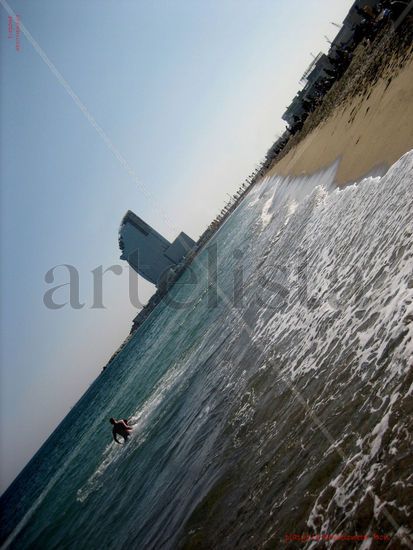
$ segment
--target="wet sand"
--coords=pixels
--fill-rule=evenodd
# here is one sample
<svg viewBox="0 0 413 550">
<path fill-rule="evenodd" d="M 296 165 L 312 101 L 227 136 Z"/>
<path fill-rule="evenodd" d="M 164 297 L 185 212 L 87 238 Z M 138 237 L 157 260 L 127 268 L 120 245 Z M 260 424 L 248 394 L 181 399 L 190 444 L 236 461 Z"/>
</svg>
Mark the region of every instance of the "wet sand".
<svg viewBox="0 0 413 550">
<path fill-rule="evenodd" d="M 308 119 L 308 127 L 304 126 L 304 136 L 295 136 L 294 141 L 285 155 L 273 165 L 268 174 L 296 175 L 313 173 L 339 160 L 336 182 L 340 185 L 359 180 L 368 173 L 375 172 L 382 173 L 405 153 L 413 148 L 413 61 L 411 52 L 399 63 L 387 63 L 378 73 L 368 87 L 354 95 L 348 94 L 334 110 L 328 103 L 319 107 L 321 112 L 312 114 Z M 345 83 L 338 82 L 335 86 L 351 88 L 353 76 L 350 72 Z M 322 109 L 331 110 L 324 119 Z"/>
</svg>

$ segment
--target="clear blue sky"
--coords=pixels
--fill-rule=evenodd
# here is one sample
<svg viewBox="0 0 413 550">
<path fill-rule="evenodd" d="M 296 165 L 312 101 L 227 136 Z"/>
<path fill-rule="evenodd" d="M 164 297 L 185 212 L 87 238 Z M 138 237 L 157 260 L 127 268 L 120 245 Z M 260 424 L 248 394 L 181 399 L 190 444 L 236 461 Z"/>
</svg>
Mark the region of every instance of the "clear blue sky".
<svg viewBox="0 0 413 550">
<path fill-rule="evenodd" d="M 9 0 L 9 4 L 32 35 L 155 199 L 156 208 L 114 155 L 22 33 L 20 51 L 15 50 L 15 25 L 12 38 L 8 38 L 8 14 L 0 4 L 0 37 L 1 257 L 1 490 L 8 485 L 86 389 L 127 334 L 136 311 L 129 302 L 127 266 L 119 260 L 117 234 L 121 217 L 129 207 L 171 240 L 181 229 L 196 239 L 222 207 L 227 198 L 249 174 L 284 127 L 280 117 L 298 89 L 300 77 L 312 59 L 309 52 L 327 51 L 326 34 L 332 39 L 338 30 L 331 22 L 341 23 L 353 1 L 349 0 L 172 0 L 168 1 L 70 0 Z M 43 277 L 50 268 L 63 263 L 75 265 L 79 272 L 81 300 L 87 304 L 81 309 L 48 310 L 43 304 L 43 295 L 49 287 Z M 92 270 L 102 264 L 104 268 L 121 263 L 125 269 L 121 276 L 107 273 L 104 284 L 105 309 L 92 310 Z M 154 290 L 150 284 L 140 280 L 140 299 L 145 302 Z M 67 272 L 56 270 L 56 284 L 67 283 Z M 67 301 L 65 288 L 55 296 Z M 172 224 L 158 212 L 165 211 Z"/>
</svg>

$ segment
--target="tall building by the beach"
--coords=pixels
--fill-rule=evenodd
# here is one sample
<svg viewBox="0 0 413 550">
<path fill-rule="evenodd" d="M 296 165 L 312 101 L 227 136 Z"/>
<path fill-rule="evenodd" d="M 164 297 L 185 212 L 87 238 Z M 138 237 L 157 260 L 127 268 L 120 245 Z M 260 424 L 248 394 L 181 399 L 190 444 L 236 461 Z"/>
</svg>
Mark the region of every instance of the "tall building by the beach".
<svg viewBox="0 0 413 550">
<path fill-rule="evenodd" d="M 122 253 L 120 258 L 127 261 L 132 268 L 140 275 L 150 282 L 158 286 L 162 275 L 178 264 L 184 257 L 196 244 L 189 236 L 182 232 L 178 236 L 175 240 L 171 243 L 146 223 L 133 212 L 129 210 L 125 215 L 122 220 L 119 232 L 119 246 Z"/>
</svg>

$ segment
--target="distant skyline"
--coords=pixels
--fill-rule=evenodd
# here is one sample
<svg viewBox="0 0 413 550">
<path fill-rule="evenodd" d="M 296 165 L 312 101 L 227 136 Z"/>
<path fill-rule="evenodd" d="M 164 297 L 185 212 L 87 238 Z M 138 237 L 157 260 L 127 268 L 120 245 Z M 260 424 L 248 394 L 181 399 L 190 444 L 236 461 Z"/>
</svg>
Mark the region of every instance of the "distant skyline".
<svg viewBox="0 0 413 550">
<path fill-rule="evenodd" d="M 8 3 L 134 173 L 133 178 L 42 59 L 13 22 L 12 31 L 4 2 L 0 1 L 0 66 L 2 85 L 0 98 L 1 270 L 1 490 L 6 488 L 79 398 L 129 332 L 136 309 L 129 303 L 127 264 L 119 259 L 118 228 L 123 215 L 130 208 L 171 241 L 181 229 L 196 240 L 247 176 L 286 126 L 280 117 L 299 88 L 299 80 L 312 59 L 311 54 L 329 50 L 325 35 L 332 39 L 339 29 L 331 23 L 341 23 L 353 1 L 332 2 L 327 0 L 253 1 L 238 0 L 141 2 L 98 0 L 57 2 L 52 0 L 12 1 Z M 79 271 L 82 308 L 49 310 L 43 305 L 43 295 L 50 287 L 44 276 L 54 265 L 71 264 Z M 102 265 L 104 270 L 115 264 L 122 266 L 122 276 L 109 272 L 104 275 L 104 309 L 93 309 L 92 271 Z M 140 301 L 146 302 L 154 290 L 153 285 L 139 279 Z M 54 285 L 67 283 L 65 268 L 56 268 Z M 67 302 L 67 286 L 55 294 Z M 142 190 L 150 190 L 151 201 Z"/>
</svg>

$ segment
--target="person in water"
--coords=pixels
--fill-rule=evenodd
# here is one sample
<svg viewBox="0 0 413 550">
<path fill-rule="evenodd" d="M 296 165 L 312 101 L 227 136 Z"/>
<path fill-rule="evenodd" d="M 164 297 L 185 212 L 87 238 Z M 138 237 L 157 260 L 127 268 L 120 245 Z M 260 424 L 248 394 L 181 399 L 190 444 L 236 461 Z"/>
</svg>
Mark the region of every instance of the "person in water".
<svg viewBox="0 0 413 550">
<path fill-rule="evenodd" d="M 113 438 L 116 443 L 121 444 L 121 442 L 117 439 L 117 435 L 120 435 L 124 440 L 126 442 L 133 428 L 128 424 L 128 419 L 115 420 L 114 418 L 110 418 L 110 422 L 113 426 L 112 435 L 113 433 Z"/>
</svg>

